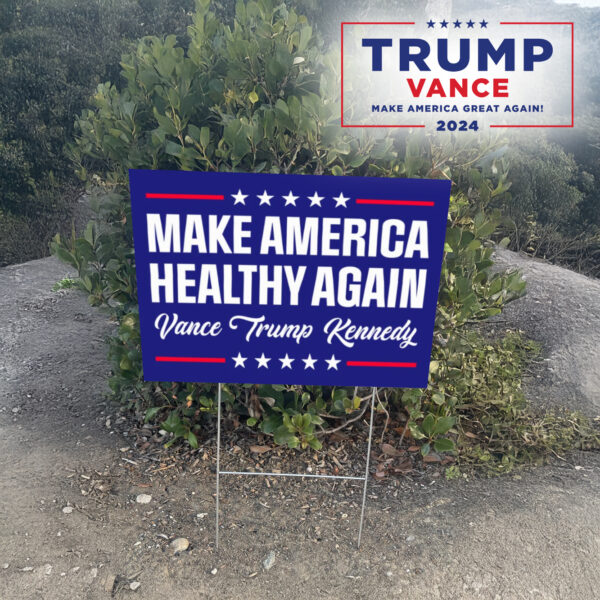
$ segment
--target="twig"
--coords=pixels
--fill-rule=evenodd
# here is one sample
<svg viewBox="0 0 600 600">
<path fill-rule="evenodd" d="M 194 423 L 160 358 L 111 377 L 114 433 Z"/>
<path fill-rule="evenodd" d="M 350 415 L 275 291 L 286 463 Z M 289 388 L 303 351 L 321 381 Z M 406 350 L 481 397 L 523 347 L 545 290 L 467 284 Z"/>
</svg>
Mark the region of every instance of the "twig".
<svg viewBox="0 0 600 600">
<path fill-rule="evenodd" d="M 366 402 L 361 412 L 355 417 L 346 421 L 341 425 L 335 428 L 327 430 L 324 430 L 315 434 L 316 435 L 328 435 L 343 429 L 350 424 L 360 419 L 364 415 L 369 404 L 370 403 Z"/>
<path fill-rule="evenodd" d="M 405 436 L 408 425 L 408 419 L 405 423 L 399 442 L 398 447 L 401 447 Z"/>
<path fill-rule="evenodd" d="M 381 407 L 382 408 L 386 415 L 386 419 L 382 433 L 380 441 L 380 444 L 383 444 L 384 436 L 386 432 L 389 423 L 390 417 L 388 410 L 385 408 L 379 397 L 379 391 L 377 388 L 376 394 L 378 402 Z"/>
</svg>

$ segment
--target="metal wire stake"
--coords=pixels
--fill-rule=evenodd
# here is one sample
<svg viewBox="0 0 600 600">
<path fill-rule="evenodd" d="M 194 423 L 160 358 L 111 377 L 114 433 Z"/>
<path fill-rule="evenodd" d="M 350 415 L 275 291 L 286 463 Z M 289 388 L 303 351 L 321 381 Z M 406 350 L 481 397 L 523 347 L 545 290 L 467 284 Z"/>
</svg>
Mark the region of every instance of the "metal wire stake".
<svg viewBox="0 0 600 600">
<path fill-rule="evenodd" d="M 218 405 L 217 416 L 217 453 L 216 476 L 216 503 L 215 530 L 216 550 L 219 550 L 219 524 L 220 514 L 219 509 L 220 487 L 220 474 L 231 475 L 264 476 L 271 477 L 292 477 L 334 479 L 363 480 L 364 484 L 358 538 L 358 548 L 360 548 L 363 527 L 370 462 L 370 456 L 372 443 L 374 415 L 375 409 L 375 397 L 377 393 L 377 387 L 372 387 L 371 410 L 365 472 L 365 477 L 320 475 L 321 474 L 289 473 L 240 472 L 234 471 L 221 471 L 220 466 L 220 445 L 221 423 L 221 389 L 222 385 L 219 382 L 217 400 Z"/>
<path fill-rule="evenodd" d="M 220 444 L 221 422 L 221 383 L 218 383 L 218 415 L 217 438 L 217 451 L 216 474 L 216 526 L 215 530 L 216 550 L 219 550 L 219 504 L 220 482 Z"/>
<path fill-rule="evenodd" d="M 372 390 L 371 409 L 369 432 L 367 453 L 366 462 L 364 482 L 363 496 L 360 520 L 357 547 L 360 549 L 361 540 L 363 525 L 366 500 L 367 488 L 369 472 L 373 425 L 375 399 L 377 388 L 373 386 Z"/>
</svg>

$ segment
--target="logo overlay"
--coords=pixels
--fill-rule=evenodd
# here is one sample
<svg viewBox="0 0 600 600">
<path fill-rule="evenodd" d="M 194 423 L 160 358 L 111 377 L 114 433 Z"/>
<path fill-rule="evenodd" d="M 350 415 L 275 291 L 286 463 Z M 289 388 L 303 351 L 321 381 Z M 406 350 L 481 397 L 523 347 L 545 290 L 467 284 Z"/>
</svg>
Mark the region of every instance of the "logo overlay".
<svg viewBox="0 0 600 600">
<path fill-rule="evenodd" d="M 426 387 L 427 382 L 450 191 L 449 181 L 320 176 L 180 172 L 131 170 L 130 183 L 144 373 L 145 380 L 162 381 L 272 383 L 291 384 Z"/>
<path fill-rule="evenodd" d="M 342 98 L 342 127 L 412 127 L 454 132 L 469 132 L 492 128 L 533 127 L 574 127 L 574 24 L 570 22 L 518 22 L 469 17 L 451 19 L 440 15 L 427 21 L 387 22 L 345 22 L 341 24 Z"/>
</svg>

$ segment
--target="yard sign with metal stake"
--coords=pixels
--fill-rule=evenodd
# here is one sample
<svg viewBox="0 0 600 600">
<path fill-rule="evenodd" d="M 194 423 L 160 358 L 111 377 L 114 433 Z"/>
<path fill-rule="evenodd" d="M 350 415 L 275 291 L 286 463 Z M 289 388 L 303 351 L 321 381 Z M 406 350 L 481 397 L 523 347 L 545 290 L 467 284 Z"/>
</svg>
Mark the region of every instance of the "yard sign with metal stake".
<svg viewBox="0 0 600 600">
<path fill-rule="evenodd" d="M 217 387 L 216 543 L 219 547 L 220 476 L 227 475 L 363 480 L 363 491 L 358 538 L 359 547 L 363 528 L 377 387 L 427 387 L 427 382 L 450 191 L 450 181 L 323 176 L 146 171 L 131 170 L 130 181 L 144 379 L 150 381 L 269 383 L 266 387 L 294 385 L 371 387 L 371 411 L 364 477 L 318 474 L 221 471 L 222 384 Z M 281 395 L 279 409 L 285 410 L 285 396 Z"/>
</svg>

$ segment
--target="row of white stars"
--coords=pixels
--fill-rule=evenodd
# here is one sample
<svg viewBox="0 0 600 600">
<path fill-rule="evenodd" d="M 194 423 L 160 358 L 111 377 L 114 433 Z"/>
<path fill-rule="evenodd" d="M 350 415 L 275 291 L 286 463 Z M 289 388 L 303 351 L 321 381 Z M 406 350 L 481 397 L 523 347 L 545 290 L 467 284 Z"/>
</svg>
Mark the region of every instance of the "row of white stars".
<svg viewBox="0 0 600 600">
<path fill-rule="evenodd" d="M 264 351 L 260 357 L 255 358 L 258 364 L 258 368 L 263 367 L 267 369 L 269 368 L 269 362 L 273 359 L 265 356 Z M 327 370 L 333 369 L 337 371 L 338 369 L 338 365 L 341 361 L 332 354 L 331 359 L 323 359 L 328 366 Z M 306 358 L 300 359 L 305 365 L 304 369 L 310 369 L 314 370 L 314 366 L 318 361 L 318 359 L 313 359 L 310 353 Z M 281 369 L 287 368 L 292 369 L 292 364 L 296 359 L 291 357 L 286 353 L 285 357 L 277 359 L 282 362 Z M 249 357 L 243 357 L 239 351 L 238 355 L 232 358 L 235 363 L 235 368 L 240 367 L 245 368 L 245 362 Z"/>
<path fill-rule="evenodd" d="M 293 194 L 291 189 L 288 194 L 281 197 L 285 200 L 285 206 L 297 206 L 296 201 L 301 197 Z M 316 190 L 313 195 L 307 197 L 310 201 L 310 206 L 315 206 L 322 207 L 321 203 L 325 198 L 324 196 L 320 196 Z M 257 197 L 260 201 L 259 205 L 266 205 L 271 206 L 271 200 L 275 197 L 267 193 L 266 188 L 261 195 L 257 195 Z M 240 188 L 237 193 L 231 195 L 234 199 L 234 205 L 239 204 L 245 205 L 245 200 L 250 195 L 242 193 Z M 337 197 L 333 197 L 336 203 L 335 207 L 342 207 L 347 208 L 346 204 L 350 199 L 349 197 L 345 197 L 341 191 Z"/>
</svg>

